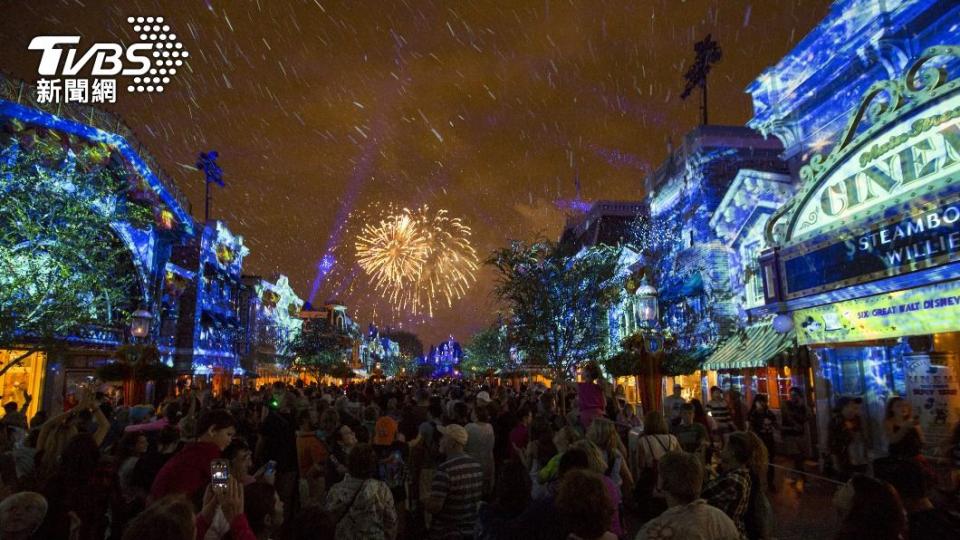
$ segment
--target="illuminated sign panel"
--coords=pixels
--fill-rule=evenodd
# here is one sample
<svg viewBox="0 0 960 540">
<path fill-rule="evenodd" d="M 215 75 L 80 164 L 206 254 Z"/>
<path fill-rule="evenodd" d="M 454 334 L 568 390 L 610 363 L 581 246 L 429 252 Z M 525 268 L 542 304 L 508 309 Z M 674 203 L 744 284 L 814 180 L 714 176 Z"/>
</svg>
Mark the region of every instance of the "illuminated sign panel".
<svg viewBox="0 0 960 540">
<path fill-rule="evenodd" d="M 844 232 L 813 246 L 808 245 L 785 249 L 781 256 L 785 277 L 787 299 L 821 292 L 947 263 L 960 259 L 960 195 L 939 203 L 931 202 L 930 205 L 914 204 L 926 208 L 912 212 L 907 211 L 868 228 Z"/>
<path fill-rule="evenodd" d="M 798 342 L 803 345 L 864 341 L 955 331 L 960 315 L 960 281 L 952 281 L 912 289 L 871 296 L 797 311 L 793 313 Z"/>
<path fill-rule="evenodd" d="M 960 95 L 955 95 L 926 109 L 920 117 L 911 117 L 898 122 L 835 166 L 814 190 L 807 193 L 794 217 L 790 238 L 809 237 L 834 225 L 845 225 L 875 216 L 887 206 L 909 200 L 921 193 L 956 181 L 960 174 Z"/>
</svg>

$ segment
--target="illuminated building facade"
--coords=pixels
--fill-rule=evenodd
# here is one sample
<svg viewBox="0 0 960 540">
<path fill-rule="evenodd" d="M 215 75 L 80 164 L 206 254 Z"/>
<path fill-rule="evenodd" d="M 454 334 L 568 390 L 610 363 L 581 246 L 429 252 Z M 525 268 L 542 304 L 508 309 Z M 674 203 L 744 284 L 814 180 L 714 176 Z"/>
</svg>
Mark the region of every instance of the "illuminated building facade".
<svg viewBox="0 0 960 540">
<path fill-rule="evenodd" d="M 792 325 L 799 343 L 811 348 L 820 446 L 824 452 L 829 411 L 843 395 L 862 398 L 865 430 L 872 455 L 882 455 L 886 449 L 882 425 L 885 403 L 895 395 L 910 400 L 931 448 L 943 440 L 960 410 L 958 375 L 960 348 L 960 304 L 954 302 L 960 289 L 960 183 L 954 166 L 960 162 L 960 95 L 957 82 L 960 5 L 953 2 L 916 1 L 886 2 L 836 1 L 828 17 L 785 57 L 747 88 L 754 101 L 755 115 L 747 124 L 782 140 L 799 190 L 771 218 L 765 237 L 769 246 L 760 257 L 765 304 L 748 310 L 752 316 L 777 315 L 784 327 Z"/>
<path fill-rule="evenodd" d="M 195 274 L 195 279 L 188 284 L 180 299 L 180 311 L 176 328 L 174 366 L 179 372 L 232 380 L 233 374 L 240 371 L 238 350 L 242 335 L 240 323 L 240 298 L 242 265 L 243 259 L 249 252 L 241 236 L 233 235 L 222 221 L 210 221 L 202 229 L 198 237 L 188 244 L 174 248 L 173 259 L 177 265 Z"/>
<path fill-rule="evenodd" d="M 94 163 L 122 175 L 128 184 L 125 204 L 139 204 L 149 210 L 146 222 L 115 222 L 102 237 L 116 239 L 129 256 L 129 271 L 136 285 L 125 307 L 131 310 L 142 307 L 154 314 L 160 313 L 172 247 L 190 238 L 195 233 L 189 202 L 177 189 L 173 181 L 163 174 L 152 157 L 143 150 L 132 130 L 117 118 L 103 111 L 77 104 L 58 105 L 40 104 L 34 101 L 35 89 L 26 83 L 0 75 L 0 149 L 11 159 L 17 159 L 16 153 L 48 145 L 65 148 L 67 156 L 85 154 L 92 157 Z M 113 360 L 113 350 L 130 339 L 128 321 L 114 319 L 95 326 L 85 327 L 61 338 L 66 351 L 48 359 L 44 353 L 36 353 L 0 378 L 0 390 L 3 402 L 23 400 L 16 388 L 27 388 L 34 397 L 28 416 L 41 407 L 50 410 L 62 410 L 64 399 L 74 399 L 80 387 L 93 382 L 96 368 Z M 155 315 L 151 329 L 151 342 L 156 339 L 163 324 Z M 1 350 L 0 362 L 9 361 L 11 350 Z"/>
<path fill-rule="evenodd" d="M 463 351 L 459 343 L 451 335 L 447 340 L 437 345 L 431 345 L 429 351 L 426 356 L 422 359 L 421 364 L 432 368 L 432 377 L 461 377 L 460 366 L 463 359 Z"/>
<path fill-rule="evenodd" d="M 371 323 L 363 337 L 361 345 L 361 362 L 367 373 L 372 373 L 378 368 L 388 372 L 395 371 L 400 357 L 400 348 L 398 343 L 383 335 L 377 327 Z"/>
<path fill-rule="evenodd" d="M 275 370 L 288 367 L 293 357 L 291 346 L 303 323 L 299 316 L 305 302 L 295 292 L 289 284 L 287 276 L 280 275 L 274 281 L 269 281 L 259 276 L 243 276 L 240 294 L 240 313 L 241 341 L 239 350 L 241 367 L 245 373 L 258 373 L 261 366 L 271 366 Z"/>
</svg>

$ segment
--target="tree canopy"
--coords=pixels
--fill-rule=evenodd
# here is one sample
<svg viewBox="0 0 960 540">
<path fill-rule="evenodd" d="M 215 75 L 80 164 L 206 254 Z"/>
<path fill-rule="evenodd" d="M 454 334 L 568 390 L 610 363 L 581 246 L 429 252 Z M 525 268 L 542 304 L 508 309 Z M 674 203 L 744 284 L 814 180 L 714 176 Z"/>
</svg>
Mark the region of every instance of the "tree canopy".
<svg viewBox="0 0 960 540">
<path fill-rule="evenodd" d="M 18 141 L 12 139 L 0 152 L 0 347 L 26 349 L 26 353 L 0 369 L 1 374 L 35 350 L 48 349 L 68 335 L 87 325 L 117 326 L 123 324 L 137 296 L 131 256 L 112 229 L 116 222 L 144 223 L 150 210 L 128 201 L 126 196 L 127 184 L 122 170 L 102 164 L 87 152 L 81 151 L 79 155 L 58 145 L 38 143 L 22 149 Z"/>
<path fill-rule="evenodd" d="M 482 373 L 491 370 L 495 371 L 509 366 L 511 362 L 510 349 L 507 338 L 506 328 L 500 325 L 495 324 L 480 331 L 473 335 L 471 341 L 464 349 L 464 357 L 461 367 L 464 372 Z"/>
<path fill-rule="evenodd" d="M 605 357 L 608 332 L 606 311 L 619 298 L 623 284 L 619 270 L 620 248 L 601 245 L 574 251 L 572 247 L 545 240 L 532 243 L 515 241 L 508 247 L 496 250 L 487 261 L 498 272 L 495 294 L 509 307 L 511 313 L 510 328 L 511 342 L 524 352 L 530 363 L 541 362 L 551 366 L 559 380 L 566 380 L 581 362 Z"/>
<path fill-rule="evenodd" d="M 345 363 L 347 359 L 352 342 L 351 336 L 340 331 L 324 319 L 309 320 L 309 324 L 304 324 L 292 342 L 291 349 L 295 355 L 292 367 L 302 369 L 310 373 L 317 378 L 327 375 L 342 378 L 349 369 Z"/>
</svg>

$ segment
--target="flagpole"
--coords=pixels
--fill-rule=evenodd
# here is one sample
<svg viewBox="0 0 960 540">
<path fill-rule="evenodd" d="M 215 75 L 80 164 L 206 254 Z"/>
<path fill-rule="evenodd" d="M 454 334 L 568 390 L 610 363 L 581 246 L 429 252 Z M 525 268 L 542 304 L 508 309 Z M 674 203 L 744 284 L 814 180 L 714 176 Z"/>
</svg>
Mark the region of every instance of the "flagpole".
<svg viewBox="0 0 960 540">
<path fill-rule="evenodd" d="M 206 179 L 205 184 L 205 215 L 204 213 L 205 218 L 204 222 L 206 223 L 209 222 L 210 200 L 210 183 L 209 179 Z"/>
</svg>

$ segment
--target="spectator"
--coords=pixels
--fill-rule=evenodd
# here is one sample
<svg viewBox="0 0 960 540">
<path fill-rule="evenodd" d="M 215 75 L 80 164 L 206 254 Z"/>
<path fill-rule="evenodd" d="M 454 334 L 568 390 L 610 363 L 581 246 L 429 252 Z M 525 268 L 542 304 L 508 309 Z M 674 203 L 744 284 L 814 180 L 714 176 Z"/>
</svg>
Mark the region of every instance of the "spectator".
<svg viewBox="0 0 960 540">
<path fill-rule="evenodd" d="M 695 407 L 693 403 L 685 403 L 681 409 L 681 424 L 674 432 L 682 449 L 686 452 L 694 454 L 702 463 L 706 463 L 705 456 L 705 450 L 709 441 L 709 436 L 707 428 L 702 424 L 695 421 Z"/>
<path fill-rule="evenodd" d="M 600 383 L 596 382 L 600 379 L 600 371 L 598 365 L 591 361 L 584 366 L 582 371 L 584 380 L 577 384 L 577 397 L 579 405 L 579 419 L 582 430 L 586 431 L 595 418 L 603 416 L 606 406 L 606 402 L 603 389 Z"/>
<path fill-rule="evenodd" d="M 914 416 L 911 404 L 902 397 L 894 396 L 887 402 L 885 415 L 884 428 L 888 443 L 888 453 L 890 457 L 909 459 L 914 459 L 920 456 L 924 440 L 920 430 L 918 417 Z"/>
<path fill-rule="evenodd" d="M 522 455 L 525 451 L 530 440 L 529 435 L 529 427 L 532 421 L 533 414 L 531 409 L 527 407 L 522 407 L 518 414 L 516 423 L 513 427 L 509 434 L 509 438 L 510 448 L 508 452 L 509 459 L 522 459 Z"/>
<path fill-rule="evenodd" d="M 546 484 L 552 480 L 556 479 L 558 475 L 558 469 L 562 456 L 575 442 L 580 441 L 582 437 L 577 429 L 568 425 L 559 430 L 554 436 L 553 441 L 558 452 L 538 473 L 538 479 L 540 484 Z"/>
<path fill-rule="evenodd" d="M 630 429 L 642 427 L 642 420 L 636 412 L 636 407 L 630 403 L 625 403 L 617 419 L 617 423 L 625 425 Z"/>
<path fill-rule="evenodd" d="M 352 428 L 345 424 L 339 427 L 335 432 L 330 447 L 331 452 L 328 456 L 326 476 L 326 485 L 330 486 L 341 481 L 346 473 L 349 455 L 357 444 L 357 438 Z"/>
<path fill-rule="evenodd" d="M 5 414 L 0 423 L 9 426 L 27 430 L 28 428 L 26 413 L 32 401 L 32 396 L 21 386 L 20 391 L 23 397 L 23 404 L 19 407 L 16 401 L 7 402 L 4 406 Z"/>
<path fill-rule="evenodd" d="M 811 412 L 805 401 L 802 389 L 796 385 L 790 388 L 790 399 L 784 403 L 781 409 L 783 453 L 792 459 L 795 472 L 794 480 L 798 489 L 802 489 L 803 481 L 804 464 L 809 448 L 806 429 L 811 417 Z"/>
<path fill-rule="evenodd" d="M 859 474 L 857 474 L 835 495 L 834 502 L 843 516 L 839 531 L 834 540 L 900 540 L 905 537 L 906 521 L 904 509 L 894 488 L 885 482 Z"/>
<path fill-rule="evenodd" d="M 726 445 L 720 453 L 720 462 L 721 475 L 707 486 L 703 491 L 702 497 L 710 504 L 718 508 L 731 518 L 743 537 L 747 537 L 746 516 L 749 505 L 753 486 L 750 467 L 751 463 L 754 458 L 752 446 L 748 434 L 744 432 L 734 432 L 729 437 Z"/>
<path fill-rule="evenodd" d="M 488 495 L 492 492 L 495 478 L 494 452 L 495 438 L 494 428 L 489 421 L 489 414 L 487 406 L 490 400 L 489 395 L 485 392 L 480 392 L 477 397 L 477 406 L 473 412 L 473 421 L 465 426 L 468 437 L 465 452 L 482 465 L 484 480 L 483 494 Z"/>
<path fill-rule="evenodd" d="M 388 486 L 375 478 L 377 463 L 376 453 L 369 444 L 359 444 L 349 455 L 347 473 L 342 481 L 332 486 L 326 497 L 326 509 L 332 514 L 338 540 L 367 539 L 392 539 L 396 537 L 398 521 L 393 498 Z"/>
<path fill-rule="evenodd" d="M 244 487 L 244 511 L 251 530 L 258 540 L 267 540 L 282 527 L 284 516 L 284 505 L 274 487 L 268 483 L 257 482 Z"/>
<path fill-rule="evenodd" d="M 373 447 L 377 456 L 378 463 L 377 472 L 377 478 L 385 483 L 390 489 L 395 503 L 399 505 L 405 501 L 406 497 L 405 485 L 406 485 L 405 463 L 407 459 L 407 448 L 405 443 L 398 438 L 398 422 L 389 416 L 382 416 L 376 421 L 373 440 Z"/>
<path fill-rule="evenodd" d="M 646 521 L 662 513 L 666 508 L 665 498 L 658 488 L 659 460 L 668 452 L 682 449 L 676 437 L 669 433 L 665 420 L 659 411 L 651 410 L 644 416 L 644 434 L 638 439 L 637 448 L 638 470 L 635 493 L 640 507 L 641 520 Z"/>
<path fill-rule="evenodd" d="M 622 493 L 633 493 L 634 481 L 626 457 L 627 453 L 616 429 L 616 425 L 611 420 L 604 418 L 597 418 L 592 423 L 587 433 L 587 439 L 594 443 L 601 451 L 607 466 L 603 474 L 612 480 Z"/>
<path fill-rule="evenodd" d="M 621 490 L 612 479 L 604 474 L 608 467 L 602 452 L 595 444 L 588 440 L 582 440 L 573 444 L 571 448 L 578 449 L 584 452 L 588 456 L 589 469 L 594 472 L 600 474 L 605 486 L 606 486 L 608 498 L 613 506 L 613 511 L 611 517 L 611 521 L 605 528 L 611 531 L 618 536 L 622 534 L 623 530 L 620 518 L 623 499 Z"/>
<path fill-rule="evenodd" d="M 740 537 L 740 533 L 733 522 L 724 512 L 709 504 L 700 497 L 703 480 L 703 464 L 697 457 L 687 453 L 674 451 L 668 453 L 660 460 L 658 477 L 661 489 L 665 496 L 668 508 L 663 514 L 644 525 L 637 536 L 637 540 L 671 539 L 700 540 L 732 540 Z"/>
<path fill-rule="evenodd" d="M 39 538 L 62 538 L 69 534 L 71 512 L 80 519 L 79 540 L 103 539 L 109 523 L 107 515 L 120 515 L 118 506 L 119 492 L 115 479 L 115 471 L 102 462 L 97 443 L 91 434 L 82 433 L 74 436 L 64 449 L 61 460 L 52 477 L 47 481 L 43 494 L 47 500 L 49 507 Z"/>
<path fill-rule="evenodd" d="M 301 509 L 292 521 L 286 523 L 282 535 L 280 536 L 281 540 L 335 540 L 335 526 L 331 514 L 321 506 L 308 506 Z"/>
<path fill-rule="evenodd" d="M 198 500 L 204 487 L 210 482 L 210 465 L 213 460 L 221 457 L 221 453 L 230 443 L 236 432 L 234 417 L 224 410 L 211 410 L 202 415 L 196 425 L 196 431 L 199 435 L 196 442 L 185 445 L 183 449 L 169 459 L 159 472 L 152 485 L 150 496 L 154 501 L 171 494 L 183 494 L 192 500 Z"/>
<path fill-rule="evenodd" d="M 245 486 L 255 483 L 256 479 L 250 472 L 253 465 L 252 451 L 244 440 L 239 438 L 233 440 L 223 451 L 221 457 L 229 462 L 229 472 L 230 476 L 236 479 Z"/>
<path fill-rule="evenodd" d="M 292 411 L 295 397 L 281 382 L 279 386 L 275 383 L 272 401 L 265 408 L 266 413 L 260 426 L 257 448 L 257 463 L 275 462 L 275 485 L 282 498 L 292 502 L 286 510 L 291 513 L 295 507 L 293 503 L 298 487 L 297 474 L 298 470 L 296 432 L 298 425 Z"/>
<path fill-rule="evenodd" d="M 166 404 L 163 409 L 163 414 L 161 418 L 152 422 L 142 423 L 132 423 L 124 428 L 124 432 L 154 432 L 159 431 L 168 426 L 176 426 L 180 418 L 180 403 L 175 401 Z"/>
<path fill-rule="evenodd" d="M 730 399 L 731 420 L 736 430 L 741 431 L 745 431 L 747 428 L 746 424 L 747 414 L 747 408 L 743 401 L 743 394 L 738 390 L 734 389 L 729 391 Z"/>
<path fill-rule="evenodd" d="M 682 407 L 686 402 L 682 395 L 682 386 L 678 384 L 674 384 L 673 389 L 673 393 L 663 399 L 663 413 L 671 433 L 675 431 L 680 425 Z"/>
<path fill-rule="evenodd" d="M 160 500 L 149 506 L 129 523 L 123 535 L 121 540 L 194 540 L 201 537 L 197 535 L 195 526 L 193 509 L 190 503 L 182 495 L 178 496 L 174 495 Z"/>
<path fill-rule="evenodd" d="M 495 502 L 491 504 L 481 503 L 478 514 L 477 528 L 475 536 L 478 540 L 491 540 L 501 536 L 503 527 L 506 522 L 519 516 L 526 510 L 531 501 L 531 483 L 525 467 L 519 462 L 508 462 L 504 467 L 497 485 L 497 494 Z"/>
<path fill-rule="evenodd" d="M 160 430 L 156 443 L 156 447 L 139 458 L 135 464 L 131 479 L 131 485 L 145 493 L 149 493 L 153 480 L 163 466 L 181 446 L 180 434 L 176 426 L 166 426 Z"/>
<path fill-rule="evenodd" d="M 44 520 L 48 509 L 48 504 L 46 500 L 41 494 L 33 492 L 19 492 L 6 497 L 0 504 L 0 537 L 4 540 L 26 540 L 31 539 Z"/>
<path fill-rule="evenodd" d="M 774 480 L 775 476 L 775 470 L 772 465 L 775 455 L 775 436 L 779 428 L 777 418 L 769 408 L 767 394 L 759 394 L 754 397 L 748 416 L 749 429 L 758 436 L 766 448 L 769 464 L 766 473 L 766 484 L 771 490 L 775 490 Z"/>
<path fill-rule="evenodd" d="M 935 508 L 928 495 L 928 485 L 926 472 L 920 463 L 914 460 L 898 458 L 885 458 L 874 462 L 873 468 L 877 478 L 891 484 L 896 490 L 907 513 L 908 519 L 909 540 L 960 538 L 960 518 L 955 513 Z"/>
<path fill-rule="evenodd" d="M 313 429 L 312 410 L 306 409 L 299 412 L 298 416 L 299 428 L 296 434 L 296 444 L 298 463 L 298 470 L 301 495 L 312 501 L 320 498 L 325 487 L 322 481 L 325 475 L 328 456 L 328 449 L 325 443 L 318 438 L 317 431 Z"/>
<path fill-rule="evenodd" d="M 571 533 L 567 538 L 573 540 L 616 540 L 617 535 L 608 530 L 615 507 L 609 496 L 601 475 L 590 471 L 582 470 L 575 470 L 566 474 L 561 482 L 556 499 L 556 507 L 562 517 L 568 522 Z"/>
<path fill-rule="evenodd" d="M 710 399 L 707 403 L 706 407 L 708 415 L 711 417 L 714 423 L 718 441 L 722 444 L 725 440 L 726 436 L 734 431 L 734 427 L 732 421 L 731 411 L 728 403 L 724 398 L 722 389 L 716 385 L 710 388 Z"/>
<path fill-rule="evenodd" d="M 853 475 L 865 473 L 869 464 L 866 452 L 867 445 L 863 429 L 860 413 L 862 399 L 858 397 L 841 397 L 831 417 L 828 429 L 828 446 L 830 453 L 830 463 L 836 475 L 842 479 L 848 479 Z"/>
<path fill-rule="evenodd" d="M 430 533 L 431 538 L 445 538 L 459 534 L 467 538 L 473 533 L 477 517 L 477 504 L 482 496 L 483 474 L 480 464 L 463 452 L 468 440 L 467 430 L 458 425 L 453 424 L 446 426 L 436 426 L 441 436 L 440 449 L 447 459 L 437 467 L 433 480 L 429 496 L 425 505 L 426 510 L 432 514 Z"/>
</svg>

